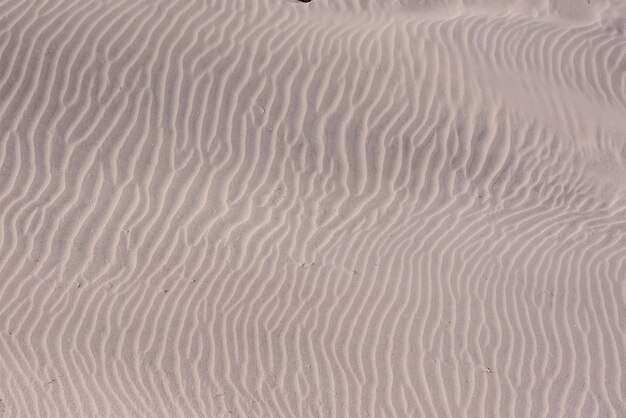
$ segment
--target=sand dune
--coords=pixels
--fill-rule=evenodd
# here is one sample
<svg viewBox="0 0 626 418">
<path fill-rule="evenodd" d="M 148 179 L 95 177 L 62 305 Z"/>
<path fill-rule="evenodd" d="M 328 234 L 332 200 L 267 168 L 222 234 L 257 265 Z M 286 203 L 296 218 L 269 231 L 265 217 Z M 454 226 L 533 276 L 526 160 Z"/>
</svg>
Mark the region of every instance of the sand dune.
<svg viewBox="0 0 626 418">
<path fill-rule="evenodd" d="M 436 417 L 624 417 L 626 413 L 626 9 L 619 1 L 358 0 L 298 2 L 288 1 L 2 0 L 0 14 L 0 417 L 41 416 Z"/>
</svg>

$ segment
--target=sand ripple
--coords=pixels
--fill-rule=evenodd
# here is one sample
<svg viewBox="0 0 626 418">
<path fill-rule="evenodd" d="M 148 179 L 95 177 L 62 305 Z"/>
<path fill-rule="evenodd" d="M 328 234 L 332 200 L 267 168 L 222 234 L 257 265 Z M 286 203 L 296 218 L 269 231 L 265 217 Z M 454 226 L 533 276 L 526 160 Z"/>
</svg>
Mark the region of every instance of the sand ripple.
<svg viewBox="0 0 626 418">
<path fill-rule="evenodd" d="M 251 417 L 365 416 L 626 417 L 626 57 L 625 18 L 615 2 L 594 2 L 574 7 L 562 2 L 441 2 L 357 0 L 303 4 L 286 1 L 1 0 L 0 6 L 0 416 L 228 416 Z"/>
</svg>

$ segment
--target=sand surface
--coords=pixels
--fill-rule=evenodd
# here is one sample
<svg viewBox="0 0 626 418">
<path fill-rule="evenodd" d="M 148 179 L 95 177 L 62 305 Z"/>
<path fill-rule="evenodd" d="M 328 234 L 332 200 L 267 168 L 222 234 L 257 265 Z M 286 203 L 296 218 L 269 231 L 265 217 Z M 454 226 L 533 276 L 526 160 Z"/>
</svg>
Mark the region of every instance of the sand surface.
<svg viewBox="0 0 626 418">
<path fill-rule="evenodd" d="M 0 0 L 0 417 L 626 417 L 626 2 L 605 0 L 315 0 L 308 4 L 285 0 Z"/>
</svg>

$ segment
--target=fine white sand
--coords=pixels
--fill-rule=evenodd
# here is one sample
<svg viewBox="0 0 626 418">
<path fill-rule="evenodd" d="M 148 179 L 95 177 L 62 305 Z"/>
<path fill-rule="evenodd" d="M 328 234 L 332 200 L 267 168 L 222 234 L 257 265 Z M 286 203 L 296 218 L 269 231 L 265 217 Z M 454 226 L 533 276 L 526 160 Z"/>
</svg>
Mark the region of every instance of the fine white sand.
<svg viewBox="0 0 626 418">
<path fill-rule="evenodd" d="M 619 0 L 317 0 L 307 4 L 285 0 L 0 0 L 0 416 L 5 417 L 466 417 L 626 417 L 626 2 Z"/>
</svg>

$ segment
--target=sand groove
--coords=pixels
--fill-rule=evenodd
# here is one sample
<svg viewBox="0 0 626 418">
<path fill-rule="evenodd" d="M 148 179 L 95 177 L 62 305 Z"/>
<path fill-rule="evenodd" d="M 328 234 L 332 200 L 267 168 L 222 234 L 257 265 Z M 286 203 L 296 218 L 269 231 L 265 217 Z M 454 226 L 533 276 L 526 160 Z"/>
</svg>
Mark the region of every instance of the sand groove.
<svg viewBox="0 0 626 418">
<path fill-rule="evenodd" d="M 626 416 L 625 348 L 626 286 L 626 41 L 621 10 L 609 1 L 572 8 L 538 1 L 531 12 L 520 2 L 429 2 L 357 0 L 303 4 L 280 1 L 0 1 L 0 376 L 0 416 L 577 416 Z"/>
</svg>

